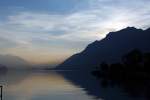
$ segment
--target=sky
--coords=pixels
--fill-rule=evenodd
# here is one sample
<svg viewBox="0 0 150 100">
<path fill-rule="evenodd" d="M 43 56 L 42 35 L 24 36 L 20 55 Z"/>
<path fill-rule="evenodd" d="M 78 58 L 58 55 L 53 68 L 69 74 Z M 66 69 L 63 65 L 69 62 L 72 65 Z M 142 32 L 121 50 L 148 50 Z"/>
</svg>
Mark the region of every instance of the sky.
<svg viewBox="0 0 150 100">
<path fill-rule="evenodd" d="M 100 40 L 106 36 L 110 32 L 119 30 L 129 26 L 133 26 L 137 28 L 145 29 L 150 27 L 150 0 L 0 0 L 0 55 L 6 55 L 8 54 L 20 57 L 24 59 L 33 64 L 57 64 L 61 62 L 67 58 L 75 53 L 81 52 L 88 44 L 96 40 Z"/>
</svg>

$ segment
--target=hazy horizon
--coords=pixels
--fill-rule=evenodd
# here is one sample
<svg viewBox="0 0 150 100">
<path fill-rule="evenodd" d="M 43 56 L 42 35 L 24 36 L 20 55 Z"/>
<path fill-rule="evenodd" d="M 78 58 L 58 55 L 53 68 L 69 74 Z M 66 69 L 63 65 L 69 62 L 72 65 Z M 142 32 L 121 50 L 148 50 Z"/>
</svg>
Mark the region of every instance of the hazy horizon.
<svg viewBox="0 0 150 100">
<path fill-rule="evenodd" d="M 31 1 L 23 0 L 14 0 L 10 1 L 6 0 L 4 1 L 0 1 L 0 14 L 1 12 L 0 21 L 0 55 L 11 55 L 20 57 L 29 62 L 33 64 L 52 64 L 50 65 L 58 64 L 70 56 L 81 51 L 90 43 L 96 41 L 94 40 L 99 40 L 105 37 L 108 32 L 120 30 L 129 26 L 132 26 L 138 28 L 145 29 L 150 27 L 150 0 L 133 0 L 128 2 L 124 0 L 125 1 L 119 0 L 60 0 L 29 0 Z"/>
</svg>

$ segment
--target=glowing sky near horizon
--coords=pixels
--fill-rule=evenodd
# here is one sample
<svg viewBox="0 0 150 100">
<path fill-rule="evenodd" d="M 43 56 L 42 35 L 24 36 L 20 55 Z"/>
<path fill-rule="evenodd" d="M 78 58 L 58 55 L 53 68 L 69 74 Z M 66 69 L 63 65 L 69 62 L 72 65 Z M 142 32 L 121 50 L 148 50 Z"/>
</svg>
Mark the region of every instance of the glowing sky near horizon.
<svg viewBox="0 0 150 100">
<path fill-rule="evenodd" d="M 35 64 L 41 64 L 48 63 L 52 64 L 63 61 L 66 58 L 73 54 L 81 51 L 90 43 L 96 40 L 102 39 L 108 32 L 122 29 L 128 26 L 132 26 L 145 29 L 150 27 L 150 0 L 1 0 L 0 3 L 0 54 L 9 54 L 21 57 L 28 61 L 29 61 Z"/>
</svg>

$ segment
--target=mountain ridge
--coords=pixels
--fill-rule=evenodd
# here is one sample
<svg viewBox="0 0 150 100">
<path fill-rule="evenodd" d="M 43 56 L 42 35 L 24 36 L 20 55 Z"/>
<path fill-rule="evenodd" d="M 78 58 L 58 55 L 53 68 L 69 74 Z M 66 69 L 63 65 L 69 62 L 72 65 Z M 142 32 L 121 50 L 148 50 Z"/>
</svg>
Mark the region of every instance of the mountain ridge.
<svg viewBox="0 0 150 100">
<path fill-rule="evenodd" d="M 29 63 L 23 59 L 17 56 L 12 55 L 8 54 L 6 55 L 0 55 L 0 65 L 6 66 L 8 69 L 15 68 L 19 69 L 20 68 L 29 68 L 31 66 L 30 63 Z"/>
<path fill-rule="evenodd" d="M 60 69 L 89 69 L 93 68 L 90 66 L 98 66 L 100 62 L 105 61 L 110 63 L 119 61 L 120 57 L 124 54 L 132 50 L 133 49 L 139 49 L 143 51 L 150 51 L 150 45 L 149 47 L 150 39 L 150 28 L 149 28 L 145 30 L 139 29 L 132 27 L 127 27 L 127 28 L 114 32 L 109 32 L 111 33 L 107 34 L 105 38 L 99 41 L 96 41 L 90 44 L 80 53 L 75 54 L 70 57 L 56 68 Z"/>
</svg>

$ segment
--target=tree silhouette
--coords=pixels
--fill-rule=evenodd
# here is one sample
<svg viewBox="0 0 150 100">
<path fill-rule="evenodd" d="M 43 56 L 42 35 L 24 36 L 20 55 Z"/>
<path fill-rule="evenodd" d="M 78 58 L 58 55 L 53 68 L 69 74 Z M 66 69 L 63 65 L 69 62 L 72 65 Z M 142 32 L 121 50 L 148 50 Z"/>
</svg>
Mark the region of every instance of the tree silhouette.
<svg viewBox="0 0 150 100">
<path fill-rule="evenodd" d="M 109 68 L 109 66 L 106 62 L 102 62 L 100 65 L 100 70 L 104 72 L 107 72 Z"/>
<path fill-rule="evenodd" d="M 142 55 L 143 55 L 141 51 L 137 49 L 135 49 L 133 50 L 125 55 L 125 57 L 124 55 L 122 59 L 124 63 L 124 64 L 129 65 L 138 65 L 141 61 L 142 63 L 142 58 L 143 60 Z"/>
<path fill-rule="evenodd" d="M 144 71 L 150 74 L 150 53 L 145 53 L 144 56 L 144 60 L 143 58 L 144 62 Z"/>
<path fill-rule="evenodd" d="M 144 53 L 137 49 L 135 49 L 130 52 L 122 56 L 122 62 L 118 63 L 113 63 L 109 65 L 106 62 L 102 62 L 98 71 L 94 71 L 95 74 L 92 74 L 99 78 L 102 78 L 102 85 L 107 86 L 108 86 L 109 82 L 108 84 L 109 81 L 111 86 L 111 83 L 113 83 L 121 85 L 125 90 L 126 91 L 131 95 L 144 95 L 147 97 L 145 98 L 150 98 L 149 96 L 150 94 L 149 92 L 150 88 L 150 68 L 150 53 Z"/>
</svg>

